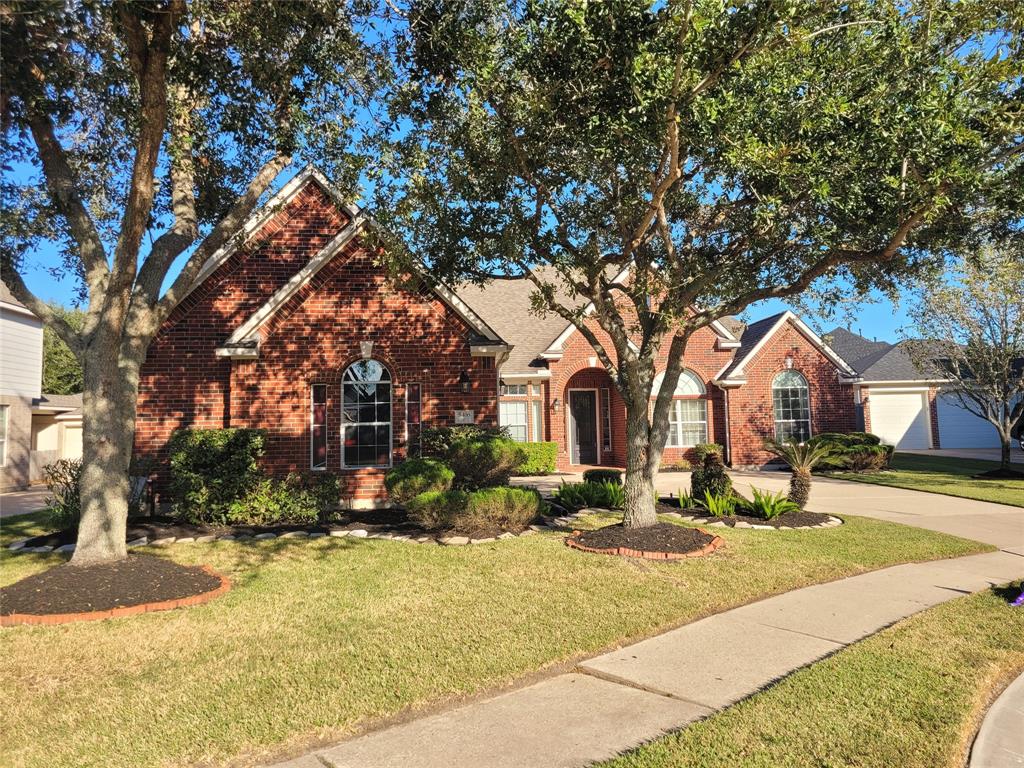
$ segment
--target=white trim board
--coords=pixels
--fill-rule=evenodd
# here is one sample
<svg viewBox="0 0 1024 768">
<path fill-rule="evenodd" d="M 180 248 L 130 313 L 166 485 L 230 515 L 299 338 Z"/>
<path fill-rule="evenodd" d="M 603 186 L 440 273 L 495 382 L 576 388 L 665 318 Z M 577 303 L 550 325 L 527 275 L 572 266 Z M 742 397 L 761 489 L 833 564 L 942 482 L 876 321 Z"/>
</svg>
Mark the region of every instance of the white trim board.
<svg viewBox="0 0 1024 768">
<path fill-rule="evenodd" d="M 770 339 L 788 322 L 792 322 L 795 328 L 844 373 L 851 377 L 858 377 L 857 372 L 841 357 L 836 353 L 796 315 L 790 310 L 785 310 L 771 328 L 739 362 L 726 378 L 722 378 L 725 371 L 731 366 L 732 362 L 726 364 L 712 379 L 726 382 L 745 379 L 745 366 L 750 363 Z"/>
</svg>

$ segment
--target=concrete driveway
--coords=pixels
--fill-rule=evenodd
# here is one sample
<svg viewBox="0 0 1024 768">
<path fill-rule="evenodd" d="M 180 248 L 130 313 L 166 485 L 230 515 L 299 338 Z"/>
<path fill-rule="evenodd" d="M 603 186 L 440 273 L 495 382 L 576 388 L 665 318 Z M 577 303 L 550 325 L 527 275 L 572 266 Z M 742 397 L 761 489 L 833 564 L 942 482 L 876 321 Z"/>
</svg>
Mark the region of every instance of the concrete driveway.
<svg viewBox="0 0 1024 768">
<path fill-rule="evenodd" d="M 45 501 L 50 492 L 45 488 L 33 488 L 28 490 L 11 492 L 0 494 L 0 518 L 6 518 L 29 513 L 45 508 Z"/>
<path fill-rule="evenodd" d="M 1001 458 L 1001 452 L 999 448 L 981 448 L 975 449 L 963 448 L 961 449 L 944 449 L 900 450 L 899 453 L 904 453 L 928 456 L 972 459 L 999 462 Z M 1011 451 L 1011 463 L 1024 465 L 1024 453 L 1014 441 Z"/>
<path fill-rule="evenodd" d="M 820 477 L 814 477 L 808 510 L 843 515 L 858 515 L 920 527 L 985 542 L 1024 556 L 1024 508 L 930 493 Z M 774 492 L 788 488 L 789 473 L 782 471 L 748 472 L 729 471 L 736 489 L 749 498 L 751 486 Z M 690 472 L 664 472 L 659 474 L 656 484 L 657 490 L 664 495 L 690 489 Z M 514 479 L 517 484 L 533 485 L 543 491 L 554 491 L 562 481 L 572 482 L 581 480 L 581 474 L 561 474 L 542 477 Z"/>
</svg>

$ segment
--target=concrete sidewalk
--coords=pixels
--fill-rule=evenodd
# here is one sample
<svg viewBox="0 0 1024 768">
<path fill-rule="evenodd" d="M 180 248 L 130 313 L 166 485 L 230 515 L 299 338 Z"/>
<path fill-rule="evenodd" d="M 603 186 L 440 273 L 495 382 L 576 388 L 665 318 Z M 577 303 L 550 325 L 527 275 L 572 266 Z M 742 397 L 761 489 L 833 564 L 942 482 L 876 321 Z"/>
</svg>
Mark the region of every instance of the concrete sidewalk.
<svg viewBox="0 0 1024 768">
<path fill-rule="evenodd" d="M 1024 675 L 1021 675 L 1003 692 L 993 704 L 986 715 L 971 751 L 969 763 L 969 768 L 1018 768 L 1024 765 Z"/>
<path fill-rule="evenodd" d="M 586 766 L 706 716 L 762 689 L 765 685 L 912 614 L 957 597 L 1024 576 L 1024 557 L 1006 551 L 949 560 L 898 566 L 795 591 L 716 615 L 583 662 L 573 672 L 449 711 L 387 728 L 279 765 L 283 768 L 440 768 L 548 768 Z M 748 654 L 742 649 L 772 647 L 772 654 Z"/>
</svg>

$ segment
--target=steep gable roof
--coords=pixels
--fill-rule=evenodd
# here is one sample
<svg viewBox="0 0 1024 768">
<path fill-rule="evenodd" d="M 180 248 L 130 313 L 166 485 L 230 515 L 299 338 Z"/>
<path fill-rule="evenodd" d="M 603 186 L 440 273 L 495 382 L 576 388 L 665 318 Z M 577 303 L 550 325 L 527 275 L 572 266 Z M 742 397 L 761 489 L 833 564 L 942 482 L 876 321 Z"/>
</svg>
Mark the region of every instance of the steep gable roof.
<svg viewBox="0 0 1024 768">
<path fill-rule="evenodd" d="M 787 324 L 791 324 L 830 360 L 842 374 L 850 378 L 855 378 L 857 374 L 856 370 L 817 335 L 797 316 L 791 311 L 786 310 L 746 326 L 740 340 L 740 346 L 733 358 L 715 377 L 715 382 L 725 386 L 731 385 L 736 386 L 745 382 L 745 368 L 756 356 L 767 340 Z"/>
<path fill-rule="evenodd" d="M 861 371 L 860 361 L 870 357 L 877 358 L 891 349 L 895 345 L 884 341 L 874 341 L 841 327 L 837 327 L 823 336 L 830 346 L 857 370 Z"/>
<path fill-rule="evenodd" d="M 340 193 L 319 170 L 308 165 L 249 218 L 238 236 L 211 257 L 201 270 L 190 290 L 194 289 L 262 228 L 278 210 L 286 206 L 309 184 L 316 184 L 347 214 L 348 224 L 297 272 L 275 291 L 273 295 L 238 327 L 217 351 L 218 356 L 237 358 L 258 358 L 259 330 L 325 266 L 367 227 L 373 226 L 372 220 L 357 207 L 344 202 Z M 431 288 L 478 336 L 484 344 L 505 347 L 504 340 L 461 299 L 445 285 L 432 280 Z"/>
</svg>

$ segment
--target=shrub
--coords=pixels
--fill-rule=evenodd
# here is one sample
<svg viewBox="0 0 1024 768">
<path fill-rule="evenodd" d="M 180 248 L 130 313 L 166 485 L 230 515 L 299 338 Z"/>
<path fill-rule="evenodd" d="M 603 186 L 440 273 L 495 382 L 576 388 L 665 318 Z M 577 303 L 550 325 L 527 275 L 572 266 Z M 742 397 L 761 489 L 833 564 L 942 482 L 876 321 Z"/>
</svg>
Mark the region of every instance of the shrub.
<svg viewBox="0 0 1024 768">
<path fill-rule="evenodd" d="M 737 498 L 731 494 L 717 494 L 706 490 L 704 497 L 699 503 L 713 516 L 718 517 L 734 515 L 737 507 Z"/>
<path fill-rule="evenodd" d="M 452 470 L 439 460 L 427 458 L 415 458 L 406 460 L 388 472 L 385 478 L 385 485 L 391 498 L 399 503 L 403 503 L 420 494 L 429 491 L 446 491 L 451 488 L 454 478 Z"/>
<path fill-rule="evenodd" d="M 587 507 L 595 507 L 615 509 L 623 507 L 625 502 L 625 492 L 622 486 L 611 482 L 595 483 L 596 482 L 567 483 L 563 482 L 555 494 L 556 499 L 566 507 L 576 509 Z"/>
<path fill-rule="evenodd" d="M 489 438 L 487 439 L 455 440 L 445 455 L 444 460 L 454 474 L 454 487 L 463 490 L 475 490 L 479 488 L 507 485 L 514 470 L 524 462 L 525 454 L 518 443 L 502 438 Z"/>
<path fill-rule="evenodd" d="M 622 485 L 622 473 L 618 470 L 597 468 L 599 469 L 590 469 L 583 472 L 583 481 L 597 483 L 606 482 L 610 482 L 618 485 Z"/>
<path fill-rule="evenodd" d="M 412 520 L 425 529 L 430 530 L 448 528 L 452 527 L 454 522 L 464 513 L 468 502 L 469 494 L 458 490 L 449 490 L 445 491 L 428 491 L 418 495 L 409 500 L 406 505 L 407 514 Z"/>
<path fill-rule="evenodd" d="M 724 450 L 722 445 L 715 443 L 704 443 L 695 445 L 692 450 L 694 457 L 694 465 L 699 467 L 704 464 L 707 457 L 711 454 L 717 454 L 720 458 L 724 456 Z"/>
<path fill-rule="evenodd" d="M 731 493 L 732 482 L 726 472 L 721 453 L 715 450 L 707 450 L 702 453 L 701 463 L 694 468 L 691 477 L 691 494 L 694 498 L 701 499 L 707 494 L 726 496 Z M 711 446 L 715 444 L 705 444 L 705 446 L 696 446 L 699 448 Z"/>
<path fill-rule="evenodd" d="M 305 525 L 316 523 L 327 509 L 337 503 L 340 491 L 338 478 L 328 473 L 290 473 L 284 481 L 264 477 L 258 478 L 243 496 L 230 503 L 227 510 L 227 522 L 234 525 L 268 526 L 294 524 Z"/>
<path fill-rule="evenodd" d="M 785 497 L 785 493 L 780 492 L 773 494 L 767 491 L 763 492 L 756 488 L 752 488 L 752 500 L 744 500 L 742 507 L 753 516 L 761 517 L 765 519 L 772 519 L 790 512 L 800 511 L 799 506 Z"/>
<path fill-rule="evenodd" d="M 83 462 L 79 459 L 61 459 L 44 467 L 43 472 L 47 487 L 51 495 L 45 502 L 54 524 L 62 528 L 77 527 L 80 519 L 80 482 Z"/>
<path fill-rule="evenodd" d="M 697 505 L 692 495 L 681 488 L 678 492 L 679 505 L 681 509 L 692 509 Z"/>
<path fill-rule="evenodd" d="M 796 504 L 802 510 L 808 501 L 812 479 L 811 473 L 814 468 L 828 453 L 829 449 L 825 444 L 810 441 L 801 443 L 792 440 L 781 444 L 770 440 L 765 446 L 766 449 L 787 463 L 791 470 L 790 488 L 788 498 Z"/>
<path fill-rule="evenodd" d="M 424 456 L 444 458 L 455 443 L 468 440 L 472 441 L 498 439 L 510 439 L 507 429 L 502 427 L 496 428 L 485 427 L 474 425 L 459 425 L 447 427 L 429 427 L 422 430 L 420 438 L 421 449 Z"/>
<path fill-rule="evenodd" d="M 552 473 L 556 471 L 556 467 L 558 444 L 553 442 L 518 443 L 525 456 L 524 461 L 516 468 L 514 475 L 543 475 Z"/>
<path fill-rule="evenodd" d="M 262 430 L 229 428 L 225 429 L 185 429 L 174 432 L 169 443 L 170 465 L 171 474 L 170 489 L 175 514 L 193 523 L 226 522 L 230 506 L 250 492 L 261 478 L 258 462 L 264 451 L 265 436 Z"/>
<path fill-rule="evenodd" d="M 481 529 L 496 527 L 506 531 L 520 531 L 535 519 L 541 510 L 543 502 L 541 496 L 535 489 L 515 487 L 498 487 L 478 490 L 470 493 L 463 513 L 456 520 L 456 527 L 464 530 Z"/>
<path fill-rule="evenodd" d="M 846 470 L 862 472 L 878 471 L 888 466 L 894 450 L 892 446 L 882 445 L 879 437 L 870 433 L 855 432 L 851 433 L 821 433 L 808 441 L 827 448 L 827 454 L 818 463 L 816 468 L 825 471 L 839 471 Z"/>
<path fill-rule="evenodd" d="M 692 464 L 685 459 L 676 459 L 672 461 L 662 464 L 659 469 L 663 472 L 677 472 L 690 471 L 692 468 Z"/>
</svg>

